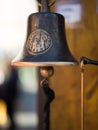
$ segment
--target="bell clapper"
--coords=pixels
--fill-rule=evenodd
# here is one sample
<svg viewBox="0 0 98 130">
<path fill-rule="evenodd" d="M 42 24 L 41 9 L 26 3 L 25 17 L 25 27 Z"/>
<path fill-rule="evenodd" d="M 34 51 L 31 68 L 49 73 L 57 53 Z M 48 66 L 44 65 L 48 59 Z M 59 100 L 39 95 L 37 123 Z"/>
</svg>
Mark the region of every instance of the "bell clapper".
<svg viewBox="0 0 98 130">
<path fill-rule="evenodd" d="M 52 66 L 43 66 L 45 67 L 41 67 L 40 70 L 41 75 L 45 78 L 49 78 L 54 74 L 54 70 Z"/>
</svg>

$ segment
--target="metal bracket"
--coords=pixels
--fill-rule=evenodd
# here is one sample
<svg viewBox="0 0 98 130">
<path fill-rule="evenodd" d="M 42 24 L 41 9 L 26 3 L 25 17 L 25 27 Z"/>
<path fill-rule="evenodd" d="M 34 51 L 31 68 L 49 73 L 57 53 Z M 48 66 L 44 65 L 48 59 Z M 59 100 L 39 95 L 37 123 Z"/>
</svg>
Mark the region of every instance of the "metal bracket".
<svg viewBox="0 0 98 130">
<path fill-rule="evenodd" d="M 56 0 L 51 1 L 53 2 L 48 3 L 48 7 L 49 7 L 55 4 Z M 42 6 L 41 2 L 38 1 L 38 6 L 42 7 L 40 6 Z"/>
<path fill-rule="evenodd" d="M 80 59 L 80 63 L 85 64 L 89 64 L 98 65 L 98 61 L 96 61 L 91 59 L 85 58 L 87 57 L 83 57 Z"/>
</svg>

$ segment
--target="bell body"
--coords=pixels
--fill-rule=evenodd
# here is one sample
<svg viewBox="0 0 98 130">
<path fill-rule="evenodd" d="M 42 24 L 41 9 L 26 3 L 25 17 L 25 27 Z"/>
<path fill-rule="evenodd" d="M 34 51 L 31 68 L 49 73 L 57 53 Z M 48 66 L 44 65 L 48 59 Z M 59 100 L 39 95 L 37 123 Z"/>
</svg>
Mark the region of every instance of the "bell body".
<svg viewBox="0 0 98 130">
<path fill-rule="evenodd" d="M 77 63 L 76 61 L 70 52 L 68 47 L 66 38 L 65 29 L 65 22 L 64 18 L 61 14 L 48 12 L 39 12 L 37 13 L 31 14 L 28 19 L 28 26 L 27 35 L 23 50 L 21 52 L 12 62 L 12 65 L 23 66 L 39 66 L 64 65 L 74 65 Z"/>
</svg>

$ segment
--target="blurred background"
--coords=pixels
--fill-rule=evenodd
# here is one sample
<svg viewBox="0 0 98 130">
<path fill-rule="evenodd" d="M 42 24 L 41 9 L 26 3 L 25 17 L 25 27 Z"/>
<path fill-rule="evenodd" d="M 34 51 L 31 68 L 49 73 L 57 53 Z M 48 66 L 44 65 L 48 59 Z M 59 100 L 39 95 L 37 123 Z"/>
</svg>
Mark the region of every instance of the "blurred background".
<svg viewBox="0 0 98 130">
<path fill-rule="evenodd" d="M 42 96 L 42 92 L 38 101 L 39 83 L 39 79 L 37 71 L 37 68 L 31 67 L 11 67 L 10 64 L 11 60 L 15 57 L 24 45 L 27 29 L 27 19 L 30 14 L 38 11 L 38 6 L 36 0 L 9 0 L 11 1 L 4 0 L 0 0 L 0 130 L 38 130 L 39 120 L 43 120 L 38 115 L 38 110 L 40 107 L 40 113 L 42 113 L 42 103 L 43 101 Z M 67 40 L 69 48 L 71 52 L 79 62 L 82 55 L 95 60 L 98 60 L 98 4 L 98 0 L 92 0 L 88 1 L 82 0 L 57 0 L 56 4 L 51 7 L 51 11 L 61 13 L 65 18 L 65 22 L 66 26 L 65 27 Z M 55 99 L 51 104 L 50 129 L 53 130 L 80 130 L 81 126 L 81 91 L 81 69 L 79 65 L 73 67 L 69 66 L 67 67 L 61 66 L 63 67 L 54 67 L 55 72 L 53 76 L 50 81 L 51 88 L 55 91 L 55 95 L 56 95 Z M 85 70 L 84 77 L 84 126 L 85 130 L 89 130 L 91 129 L 98 130 L 98 120 L 97 122 L 98 116 L 98 67 L 91 65 L 87 65 Z"/>
<path fill-rule="evenodd" d="M 37 77 L 36 68 L 32 67 L 17 67 L 15 68 L 10 66 L 11 61 L 18 53 L 24 44 L 25 38 L 26 37 L 27 21 L 28 16 L 32 13 L 37 12 L 38 8 L 36 2 L 36 0 L 9 0 L 11 1 L 4 0 L 0 0 L 0 130 L 33 130 L 37 129 L 38 122 L 37 107 L 37 86 L 38 88 Z"/>
</svg>

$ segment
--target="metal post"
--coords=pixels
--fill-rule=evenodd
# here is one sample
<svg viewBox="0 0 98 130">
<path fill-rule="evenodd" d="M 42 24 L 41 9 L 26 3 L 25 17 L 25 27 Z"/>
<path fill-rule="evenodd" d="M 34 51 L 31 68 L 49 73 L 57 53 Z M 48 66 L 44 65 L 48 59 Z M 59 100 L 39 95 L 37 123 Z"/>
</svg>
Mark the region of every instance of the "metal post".
<svg viewBox="0 0 98 130">
<path fill-rule="evenodd" d="M 54 91 L 49 87 L 49 79 L 53 74 L 54 72 L 53 67 L 42 67 L 40 70 L 41 75 L 45 78 L 40 82 L 40 84 L 46 97 L 46 101 L 44 105 L 43 115 L 42 119 L 43 121 L 42 124 L 43 122 L 42 126 L 42 130 L 50 130 L 50 104 L 53 100 L 55 97 Z"/>
</svg>

